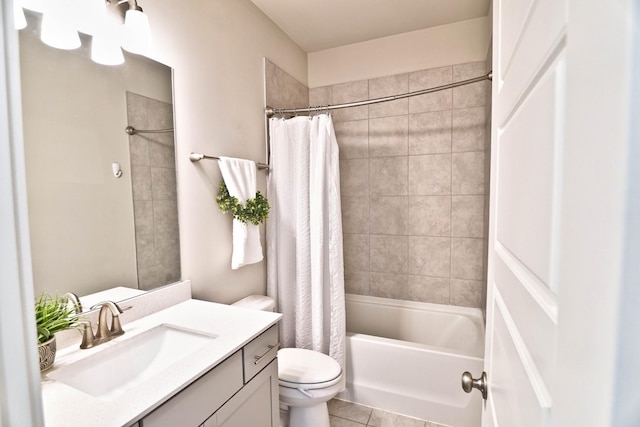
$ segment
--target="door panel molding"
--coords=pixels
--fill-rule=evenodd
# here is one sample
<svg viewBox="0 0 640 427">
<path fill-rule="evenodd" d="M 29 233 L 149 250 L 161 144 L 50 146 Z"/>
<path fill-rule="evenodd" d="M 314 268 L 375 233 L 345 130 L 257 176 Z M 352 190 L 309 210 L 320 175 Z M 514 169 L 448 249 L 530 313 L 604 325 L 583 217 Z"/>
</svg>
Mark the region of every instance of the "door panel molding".
<svg viewBox="0 0 640 427">
<path fill-rule="evenodd" d="M 557 325 L 531 297 L 529 293 L 522 287 L 507 265 L 500 260 L 496 260 L 495 286 L 502 302 L 505 307 L 530 307 L 526 310 L 514 310 L 509 313 L 510 320 L 517 331 L 518 336 L 525 346 L 545 384 L 549 387 L 553 384 L 556 371 L 555 367 L 556 347 L 556 329 Z"/>
<path fill-rule="evenodd" d="M 494 327 L 497 335 L 509 339 L 499 340 L 494 344 L 496 353 L 494 356 L 497 363 L 489 377 L 491 387 L 489 391 L 495 398 L 497 393 L 503 393 L 502 401 L 509 403 L 496 408 L 497 420 L 509 426 L 523 425 L 542 426 L 548 422 L 552 401 L 551 395 L 525 345 L 499 292 L 495 290 L 496 315 Z M 509 383 L 508 387 L 502 389 L 502 384 Z"/>
<path fill-rule="evenodd" d="M 496 216 L 496 238 L 530 269 L 547 286 L 553 290 L 552 281 L 553 263 L 551 257 L 552 251 L 554 216 L 558 215 L 554 206 L 554 194 L 557 187 L 555 160 L 557 152 L 556 145 L 563 142 L 557 139 L 557 129 L 562 127 L 558 120 L 563 116 L 556 112 L 557 84 L 556 72 L 561 69 L 562 60 L 545 73 L 520 105 L 518 110 L 499 130 L 499 140 L 497 144 L 497 160 L 498 172 L 496 186 L 497 197 Z"/>
<path fill-rule="evenodd" d="M 495 297 L 497 312 L 500 316 L 497 318 L 502 321 L 508 332 L 518 357 L 520 363 L 528 378 L 536 397 L 540 408 L 551 408 L 552 404 L 552 399 L 551 394 L 536 365 L 516 326 L 508 309 L 501 296 L 500 292 L 496 290 Z"/>
<path fill-rule="evenodd" d="M 557 298 L 546 285 L 513 254 L 499 242 L 496 242 L 495 251 L 498 260 L 503 263 L 505 267 L 509 269 L 509 272 L 515 276 L 521 286 L 542 310 L 553 323 L 557 325 L 558 317 L 558 305 Z"/>
<path fill-rule="evenodd" d="M 499 95 L 501 99 L 497 106 L 498 118 L 495 122 L 500 126 L 518 107 L 518 103 L 525 97 L 527 92 L 526 88 L 534 85 L 537 77 L 541 76 L 566 44 L 566 25 L 568 20 L 567 5 L 567 0 L 541 0 L 536 3 L 529 20 L 523 26 L 521 39 L 515 51 L 506 58 L 507 52 L 497 51 L 499 64 L 505 61 L 509 62 L 508 68 L 500 68 L 506 72 L 497 73 Z M 501 16 L 502 23 L 507 22 L 512 18 L 509 16 Z M 502 25 L 498 26 L 500 33 Z"/>
</svg>

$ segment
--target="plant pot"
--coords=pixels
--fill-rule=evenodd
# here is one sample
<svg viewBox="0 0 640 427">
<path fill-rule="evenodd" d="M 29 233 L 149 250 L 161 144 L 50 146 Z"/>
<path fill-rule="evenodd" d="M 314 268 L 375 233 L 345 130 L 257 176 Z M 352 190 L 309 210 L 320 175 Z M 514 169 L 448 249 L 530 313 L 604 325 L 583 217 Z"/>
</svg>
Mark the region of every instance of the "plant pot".
<svg viewBox="0 0 640 427">
<path fill-rule="evenodd" d="M 40 370 L 41 372 L 45 371 L 49 369 L 53 366 L 55 360 L 56 350 L 56 339 L 54 335 L 51 339 L 43 343 L 38 345 L 39 359 Z"/>
</svg>

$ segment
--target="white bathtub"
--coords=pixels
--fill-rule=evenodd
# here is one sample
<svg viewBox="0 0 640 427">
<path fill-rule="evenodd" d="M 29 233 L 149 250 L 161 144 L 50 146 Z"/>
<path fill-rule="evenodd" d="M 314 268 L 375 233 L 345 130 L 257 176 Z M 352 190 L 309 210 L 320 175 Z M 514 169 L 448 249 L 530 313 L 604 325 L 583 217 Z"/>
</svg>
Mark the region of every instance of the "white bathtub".
<svg viewBox="0 0 640 427">
<path fill-rule="evenodd" d="M 421 303 L 347 294 L 346 299 L 347 335 L 347 389 L 338 396 L 342 399 L 394 412 L 456 427 L 479 427 L 482 401 L 479 391 L 467 394 L 462 391 L 460 378 L 464 371 L 469 371 L 477 378 L 483 370 L 484 328 L 481 310 L 426 303 Z"/>
</svg>

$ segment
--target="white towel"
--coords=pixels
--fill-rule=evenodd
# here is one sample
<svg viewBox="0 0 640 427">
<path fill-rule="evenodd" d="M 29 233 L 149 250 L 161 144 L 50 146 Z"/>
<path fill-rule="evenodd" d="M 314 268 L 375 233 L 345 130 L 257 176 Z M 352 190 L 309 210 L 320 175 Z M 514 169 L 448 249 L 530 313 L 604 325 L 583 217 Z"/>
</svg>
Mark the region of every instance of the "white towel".
<svg viewBox="0 0 640 427">
<path fill-rule="evenodd" d="M 249 160 L 225 157 L 219 157 L 219 166 L 225 183 L 230 195 L 236 197 L 240 203 L 244 204 L 246 200 L 256 197 L 256 167 L 255 162 Z M 263 258 L 262 248 L 260 240 L 259 227 L 252 224 L 245 224 L 233 218 L 233 237 L 232 268 L 234 270 L 246 265 L 260 262 Z"/>
</svg>

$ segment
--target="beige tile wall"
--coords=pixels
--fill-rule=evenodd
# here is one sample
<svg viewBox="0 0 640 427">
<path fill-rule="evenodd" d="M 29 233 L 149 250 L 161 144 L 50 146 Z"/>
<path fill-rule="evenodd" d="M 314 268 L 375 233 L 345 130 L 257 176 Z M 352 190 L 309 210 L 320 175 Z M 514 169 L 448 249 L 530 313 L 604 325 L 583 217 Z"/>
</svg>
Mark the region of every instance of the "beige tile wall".
<svg viewBox="0 0 640 427">
<path fill-rule="evenodd" d="M 170 132 L 157 134 L 137 134 L 129 137 L 130 154 L 133 194 L 138 280 L 138 287 L 144 290 L 153 288 L 177 281 L 181 278 L 175 163 L 174 134 Z M 173 128 L 173 105 L 132 93 L 127 92 L 127 108 L 128 124 L 139 129 L 164 129 Z"/>
<path fill-rule="evenodd" d="M 309 104 L 309 95 L 308 88 L 269 60 L 265 58 L 264 62 L 265 72 L 265 101 L 266 105 L 276 108 L 294 108 L 307 107 Z"/>
<path fill-rule="evenodd" d="M 471 85 L 386 103 L 334 111 L 333 116 L 340 152 L 340 161 L 346 289 L 351 293 L 464 306 L 481 307 L 485 286 L 486 220 L 485 199 L 488 177 L 485 160 L 488 138 L 486 126 L 488 83 L 482 82 Z M 403 93 L 451 83 L 485 74 L 485 61 L 482 61 L 311 89 L 308 97 L 311 105 L 337 104 Z"/>
</svg>

